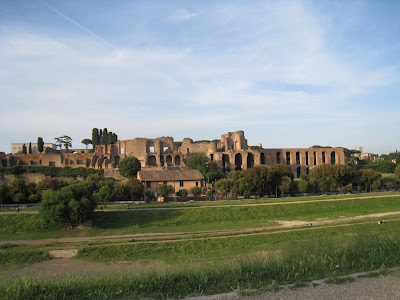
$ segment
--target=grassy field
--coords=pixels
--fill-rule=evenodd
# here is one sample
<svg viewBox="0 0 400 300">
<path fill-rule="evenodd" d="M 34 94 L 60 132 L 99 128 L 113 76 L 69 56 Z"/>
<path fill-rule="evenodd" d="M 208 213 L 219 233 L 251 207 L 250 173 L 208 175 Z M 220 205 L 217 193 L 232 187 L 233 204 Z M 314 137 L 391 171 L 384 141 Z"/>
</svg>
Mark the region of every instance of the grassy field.
<svg viewBox="0 0 400 300">
<path fill-rule="evenodd" d="M 138 275 L 130 274 L 125 274 L 93 278 L 71 277 L 61 278 L 43 281 L 26 278 L 16 279 L 0 287 L 0 297 L 4 299 L 35 299 L 39 297 L 49 299 L 113 299 L 148 298 L 163 299 L 167 298 L 178 299 L 190 296 L 208 295 L 232 291 L 241 291 L 245 292 L 254 289 L 268 290 L 282 284 L 296 283 L 300 286 L 302 282 L 323 278 L 334 278 L 340 275 L 363 271 L 367 271 L 386 268 L 400 264 L 400 241 L 398 235 L 387 239 L 380 236 L 369 235 L 356 238 L 344 246 L 339 246 L 335 243 L 320 241 L 313 243 L 301 242 L 294 246 L 283 249 L 280 255 L 244 257 L 239 258 L 234 262 L 222 262 L 199 266 L 174 268 L 162 273 L 150 273 Z"/>
<path fill-rule="evenodd" d="M 395 197 L 356 199 L 341 201 L 329 201 L 287 204 L 280 204 L 264 206 L 238 206 L 200 208 L 177 210 L 160 210 L 95 212 L 94 228 L 86 230 L 68 230 L 61 228 L 51 228 L 46 225 L 37 214 L 16 214 L 0 215 L 0 240 L 53 238 L 79 236 L 91 236 L 156 232 L 169 232 L 192 231 L 261 227 L 274 225 L 276 220 L 294 220 L 315 221 L 316 219 L 346 217 L 384 212 L 400 211 L 400 195 Z M 141 228 L 136 228 L 135 224 L 140 224 Z"/>
<path fill-rule="evenodd" d="M 377 218 L 357 220 L 346 220 L 341 223 L 285 228 L 280 227 L 270 228 L 265 226 L 276 225 L 277 220 L 314 222 L 318 219 L 332 219 L 377 213 L 400 211 L 400 194 L 382 198 L 369 197 L 334 201 L 306 202 L 302 200 L 319 200 L 333 197 L 305 197 L 296 203 L 248 206 L 231 206 L 231 202 L 243 204 L 252 202 L 234 201 L 213 202 L 219 205 L 228 204 L 223 207 L 205 207 L 201 205 L 192 209 L 108 211 L 95 212 L 94 229 L 68 230 L 64 228 L 51 228 L 41 220 L 39 214 L 0 214 L 0 241 L 21 239 L 38 240 L 36 244 L 0 244 L 0 269 L 12 269 L 50 259 L 47 252 L 51 249 L 78 248 L 78 255 L 71 261 L 109 262 L 113 261 L 162 262 L 169 267 L 165 270 L 133 274 L 106 275 L 95 278 L 69 277 L 48 280 L 17 278 L 0 286 L 0 299 L 33 299 L 37 298 L 56 299 L 106 299 L 153 298 L 160 299 L 212 294 L 233 291 L 273 288 L 279 284 L 296 283 L 323 278 L 330 278 L 354 272 L 374 270 L 400 265 L 400 225 L 399 214 L 385 218 L 387 224 L 377 225 Z M 90 241 L 62 242 L 58 240 L 45 242 L 40 240 L 45 238 L 110 236 L 118 234 L 143 234 L 139 237 L 119 237 Z M 299 198 L 287 198 L 291 201 Z"/>
</svg>

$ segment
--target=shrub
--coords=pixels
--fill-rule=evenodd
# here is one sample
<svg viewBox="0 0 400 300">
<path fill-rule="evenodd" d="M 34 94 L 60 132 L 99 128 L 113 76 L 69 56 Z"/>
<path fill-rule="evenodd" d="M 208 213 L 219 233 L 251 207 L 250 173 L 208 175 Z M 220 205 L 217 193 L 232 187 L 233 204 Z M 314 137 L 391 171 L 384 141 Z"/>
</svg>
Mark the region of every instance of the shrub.
<svg viewBox="0 0 400 300">
<path fill-rule="evenodd" d="M 146 203 L 154 201 L 155 197 L 155 195 L 153 191 L 148 191 L 145 193 L 146 199 Z"/>
</svg>

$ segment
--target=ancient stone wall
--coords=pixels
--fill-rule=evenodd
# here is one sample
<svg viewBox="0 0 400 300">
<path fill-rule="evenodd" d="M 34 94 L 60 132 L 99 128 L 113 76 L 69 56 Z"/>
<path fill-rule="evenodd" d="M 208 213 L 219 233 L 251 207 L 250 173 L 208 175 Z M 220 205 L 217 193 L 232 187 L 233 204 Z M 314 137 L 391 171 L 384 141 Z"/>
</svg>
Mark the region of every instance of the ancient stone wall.
<svg viewBox="0 0 400 300">
<path fill-rule="evenodd" d="M 323 164 L 345 164 L 345 157 L 343 148 L 301 148 L 279 149 L 265 149 L 261 147 L 257 149 L 250 149 L 242 131 L 223 133 L 219 142 L 202 142 L 196 143 L 189 138 L 184 138 L 180 146 L 174 143 L 174 139 L 168 136 L 153 139 L 141 138 L 136 138 L 132 140 L 123 140 L 108 146 L 102 145 L 96 146 L 95 153 L 72 153 L 63 151 L 54 153 L 8 155 L 0 155 L 2 166 L 23 165 L 34 165 L 63 167 L 68 166 L 73 168 L 78 167 L 86 167 L 104 169 L 116 168 L 120 160 L 128 156 L 134 156 L 140 160 L 142 169 L 149 168 L 154 170 L 171 169 L 185 169 L 192 155 L 205 154 L 222 169 L 227 172 L 237 170 L 247 169 L 259 165 L 271 165 L 279 163 L 286 164 L 292 168 L 294 176 L 298 177 L 302 174 L 308 174 L 315 166 Z"/>
</svg>

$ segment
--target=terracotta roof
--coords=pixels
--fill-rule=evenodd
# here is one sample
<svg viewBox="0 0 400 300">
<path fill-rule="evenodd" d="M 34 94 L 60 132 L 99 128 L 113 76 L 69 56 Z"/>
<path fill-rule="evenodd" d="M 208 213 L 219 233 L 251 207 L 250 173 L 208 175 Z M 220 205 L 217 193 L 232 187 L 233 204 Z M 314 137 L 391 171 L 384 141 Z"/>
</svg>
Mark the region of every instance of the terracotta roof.
<svg viewBox="0 0 400 300">
<path fill-rule="evenodd" d="M 153 182 L 170 181 L 193 180 L 203 180 L 205 179 L 201 172 L 197 170 L 164 170 L 160 171 L 138 171 L 138 179 L 141 181 L 149 181 Z"/>
</svg>

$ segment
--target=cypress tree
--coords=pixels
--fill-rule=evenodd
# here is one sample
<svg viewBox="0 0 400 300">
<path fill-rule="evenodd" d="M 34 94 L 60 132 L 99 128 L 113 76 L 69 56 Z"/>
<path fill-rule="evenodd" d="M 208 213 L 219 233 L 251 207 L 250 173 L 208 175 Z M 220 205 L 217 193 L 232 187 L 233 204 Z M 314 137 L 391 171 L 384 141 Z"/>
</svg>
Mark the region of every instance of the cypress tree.
<svg viewBox="0 0 400 300">
<path fill-rule="evenodd" d="M 110 130 L 110 132 L 108 132 L 108 139 L 107 137 L 109 144 L 114 144 L 113 134 Z"/>
<path fill-rule="evenodd" d="M 100 145 L 100 137 L 99 132 L 97 128 L 93 128 L 92 131 L 92 141 L 93 149 L 95 149 L 96 145 Z"/>
<path fill-rule="evenodd" d="M 30 154 L 32 154 L 32 146 L 31 142 L 29 143 L 28 152 Z"/>
<path fill-rule="evenodd" d="M 25 144 L 23 144 L 22 148 L 22 152 L 23 154 L 27 154 L 27 149 Z"/>
<path fill-rule="evenodd" d="M 103 145 L 103 139 L 102 141 L 103 136 L 103 132 L 101 128 L 99 131 L 99 140 L 100 140 L 99 144 L 102 145 Z"/>
<path fill-rule="evenodd" d="M 38 152 L 43 152 L 43 148 L 44 144 L 43 139 L 42 137 L 38 137 L 37 146 Z"/>
<path fill-rule="evenodd" d="M 109 143 L 108 136 L 108 132 L 107 128 L 104 128 L 102 134 L 102 144 L 104 145 L 108 145 Z"/>
</svg>

